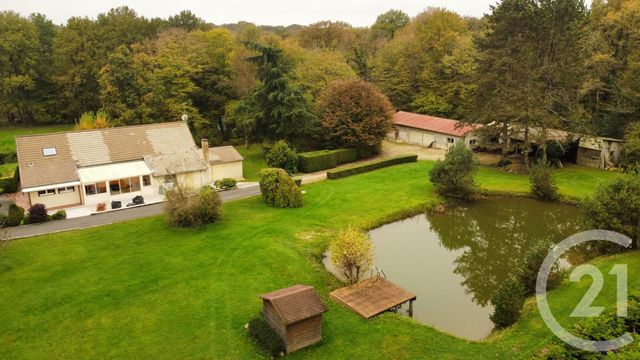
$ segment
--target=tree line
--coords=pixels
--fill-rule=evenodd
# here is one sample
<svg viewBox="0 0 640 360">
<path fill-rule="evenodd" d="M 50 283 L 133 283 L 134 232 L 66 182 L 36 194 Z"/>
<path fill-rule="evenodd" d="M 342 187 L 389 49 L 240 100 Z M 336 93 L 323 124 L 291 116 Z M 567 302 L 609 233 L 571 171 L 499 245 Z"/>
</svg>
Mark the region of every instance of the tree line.
<svg viewBox="0 0 640 360">
<path fill-rule="evenodd" d="M 166 19 L 144 18 L 128 7 L 115 8 L 94 18 L 73 17 L 60 27 L 40 13 L 24 17 L 11 11 L 0 12 L 0 122 L 29 125 L 74 122 L 85 112 L 103 110 L 116 124 L 125 125 L 176 120 L 186 113 L 194 130 L 202 135 L 222 140 L 240 136 L 248 141 L 306 139 L 316 134 L 322 94 L 336 80 L 361 79 L 378 87 L 397 109 L 485 124 L 503 135 L 506 129 L 540 127 L 540 143 L 545 144 L 546 129 L 557 128 L 621 137 L 637 123 L 640 110 L 640 3 L 636 0 L 595 0 L 589 9 L 581 0 L 501 0 L 483 18 L 463 17 L 446 9 L 430 8 L 413 18 L 395 9 L 380 15 L 372 26 L 359 28 L 343 22 L 322 21 L 308 26 L 262 27 L 247 23 L 217 26 L 209 24 L 187 10 Z"/>
</svg>

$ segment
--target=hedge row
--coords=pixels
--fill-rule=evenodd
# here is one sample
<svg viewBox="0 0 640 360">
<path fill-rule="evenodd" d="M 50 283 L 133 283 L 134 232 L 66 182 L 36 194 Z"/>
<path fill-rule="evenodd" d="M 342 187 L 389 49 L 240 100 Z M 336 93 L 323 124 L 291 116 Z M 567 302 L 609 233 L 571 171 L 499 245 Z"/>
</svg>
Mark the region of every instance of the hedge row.
<svg viewBox="0 0 640 360">
<path fill-rule="evenodd" d="M 309 173 L 333 168 L 338 165 L 354 161 L 358 159 L 358 152 L 354 149 L 338 149 L 336 150 L 324 150 L 302 153 L 298 154 L 299 159 L 298 162 L 298 169 L 303 172 Z"/>
<path fill-rule="evenodd" d="M 341 169 L 331 170 L 327 172 L 327 179 L 337 179 L 349 176 L 363 173 L 386 167 L 394 165 L 413 162 L 417 162 L 417 155 L 404 155 L 368 163 L 346 167 Z"/>
<path fill-rule="evenodd" d="M 8 152 L 0 153 L 0 165 L 4 164 L 17 163 L 17 155 L 15 151 L 10 151 Z"/>
<path fill-rule="evenodd" d="M 18 191 L 19 175 L 18 169 L 16 167 L 16 169 L 13 176 L 12 177 L 0 178 L 0 194 L 3 193 L 13 193 Z"/>
</svg>

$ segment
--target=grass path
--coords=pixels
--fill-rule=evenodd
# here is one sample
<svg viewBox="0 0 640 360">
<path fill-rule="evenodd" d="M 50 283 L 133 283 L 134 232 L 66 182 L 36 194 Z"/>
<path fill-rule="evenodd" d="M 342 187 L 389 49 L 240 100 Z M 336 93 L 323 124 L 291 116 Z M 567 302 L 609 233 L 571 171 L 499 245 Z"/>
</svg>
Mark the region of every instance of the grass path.
<svg viewBox="0 0 640 360">
<path fill-rule="evenodd" d="M 471 342 L 459 339 L 395 314 L 388 314 L 366 321 L 328 299 L 328 292 L 340 285 L 320 266 L 319 257 L 332 230 L 351 224 L 365 224 L 387 215 L 428 202 L 438 201 L 426 176 L 433 163 L 422 162 L 391 167 L 362 175 L 305 186 L 305 207 L 298 209 L 275 209 L 267 207 L 257 198 L 224 204 L 224 221 L 196 230 L 173 229 L 166 226 L 160 216 L 96 228 L 25 239 L 12 243 L 0 257 L 0 359 L 77 358 L 214 358 L 219 359 L 260 358 L 264 356 L 247 339 L 244 325 L 261 307 L 257 294 L 298 283 L 312 284 L 328 302 L 330 310 L 325 316 L 324 344 L 292 354 L 290 358 L 334 359 L 379 358 L 413 359 L 504 358 L 527 357 L 551 337 L 530 304 L 522 322 L 484 342 Z M 478 180 L 484 188 L 518 192 L 526 190 L 527 179 L 483 168 Z M 586 283 L 566 285 L 549 296 L 554 310 L 567 310 L 583 292 Z M 622 256 L 628 262 L 632 289 L 640 288 L 637 273 L 640 266 L 638 253 Z M 579 186 L 560 188 L 567 195 L 576 196 L 593 191 L 593 185 L 587 182 Z M 579 168 L 558 172 L 559 181 L 569 182 Z M 613 260 L 605 259 L 597 265 L 608 268 Z M 591 174 L 606 179 L 610 174 L 601 172 Z M 605 286 L 606 302 L 613 289 Z"/>
</svg>

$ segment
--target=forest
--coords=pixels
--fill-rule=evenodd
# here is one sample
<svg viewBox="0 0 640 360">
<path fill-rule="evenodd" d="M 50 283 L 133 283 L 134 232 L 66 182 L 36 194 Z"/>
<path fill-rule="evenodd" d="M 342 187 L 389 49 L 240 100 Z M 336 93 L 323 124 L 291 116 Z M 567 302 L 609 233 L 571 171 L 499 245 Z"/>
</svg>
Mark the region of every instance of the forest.
<svg viewBox="0 0 640 360">
<path fill-rule="evenodd" d="M 211 25 L 188 10 L 165 19 L 142 17 L 129 7 L 115 8 L 94 18 L 70 17 L 64 25 L 56 25 L 44 15 L 36 13 L 26 17 L 10 11 L 0 12 L 0 123 L 25 126 L 77 122 L 83 113 L 101 111 L 119 126 L 178 120 L 185 114 L 196 134 L 220 142 L 239 137 L 252 142 L 283 139 L 293 141 L 315 135 L 323 95 L 335 81 L 360 79 L 378 88 L 397 109 L 507 128 L 513 126 L 556 128 L 620 138 L 628 134 L 640 135 L 640 0 L 594 0 L 589 8 L 580 0 L 502 0 L 492 7 L 490 13 L 481 18 L 464 17 L 442 8 L 429 8 L 412 18 L 399 9 L 380 14 L 370 27 L 355 27 L 343 22 L 323 21 L 306 26 L 262 26 L 246 23 Z"/>
</svg>

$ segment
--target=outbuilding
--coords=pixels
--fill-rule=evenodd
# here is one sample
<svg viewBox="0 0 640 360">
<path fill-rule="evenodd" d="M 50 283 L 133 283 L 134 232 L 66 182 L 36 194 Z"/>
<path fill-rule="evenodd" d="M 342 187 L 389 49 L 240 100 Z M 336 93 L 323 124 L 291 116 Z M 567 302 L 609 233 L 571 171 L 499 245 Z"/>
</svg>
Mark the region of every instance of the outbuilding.
<svg viewBox="0 0 640 360">
<path fill-rule="evenodd" d="M 283 340 L 287 353 L 312 345 L 322 340 L 322 315 L 329 309 L 312 287 L 308 285 L 295 285 L 259 296 L 263 301 L 263 315 L 265 320 Z"/>
<path fill-rule="evenodd" d="M 399 111 L 393 115 L 393 131 L 389 137 L 395 140 L 406 143 L 430 148 L 447 149 L 452 146 L 457 142 L 464 142 L 468 148 L 473 148 L 477 143 L 479 139 L 474 133 L 474 129 L 480 125 L 474 126 L 462 123 L 460 121 L 401 111 Z"/>
</svg>

